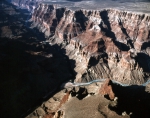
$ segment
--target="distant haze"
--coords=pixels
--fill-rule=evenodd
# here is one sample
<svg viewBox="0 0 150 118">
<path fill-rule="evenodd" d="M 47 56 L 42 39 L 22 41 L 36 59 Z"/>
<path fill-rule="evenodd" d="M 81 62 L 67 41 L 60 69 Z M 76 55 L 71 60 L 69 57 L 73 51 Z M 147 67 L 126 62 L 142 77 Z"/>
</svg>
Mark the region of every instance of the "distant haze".
<svg viewBox="0 0 150 118">
<path fill-rule="evenodd" d="M 58 6 L 63 7 L 67 7 L 73 10 L 79 9 L 83 8 L 81 9 L 93 9 L 97 10 L 107 8 L 113 8 L 122 10 L 126 10 L 130 11 L 139 12 L 150 13 L 150 0 L 43 0 L 44 3 L 53 4 L 58 4 Z"/>
</svg>

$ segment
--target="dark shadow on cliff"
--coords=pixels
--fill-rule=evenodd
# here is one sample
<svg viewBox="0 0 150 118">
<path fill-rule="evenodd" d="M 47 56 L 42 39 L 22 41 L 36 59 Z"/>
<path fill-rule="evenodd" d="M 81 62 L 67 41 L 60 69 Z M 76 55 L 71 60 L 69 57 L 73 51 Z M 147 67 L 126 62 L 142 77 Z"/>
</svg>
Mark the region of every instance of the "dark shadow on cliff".
<svg viewBox="0 0 150 118">
<path fill-rule="evenodd" d="M 86 25 L 85 22 L 89 19 L 86 17 L 85 16 L 82 11 L 83 10 L 78 10 L 80 11 L 76 11 L 75 14 L 76 22 L 78 22 L 81 26 L 83 31 L 87 30 L 86 29 Z"/>
<path fill-rule="evenodd" d="M 119 85 L 113 84 L 111 84 L 112 88 L 113 91 L 115 95 L 118 99 L 117 98 L 116 104 L 115 106 L 109 105 L 109 107 L 110 109 L 115 111 L 116 112 L 120 115 L 122 115 L 123 112 L 125 112 L 129 115 L 130 115 L 131 118 L 149 118 L 150 116 L 149 112 L 150 106 L 150 100 L 149 102 L 150 97 L 150 93 L 146 92 L 146 88 L 145 86 L 131 85 L 133 86 L 123 87 Z M 114 102 L 113 100 L 112 102 Z"/>
<path fill-rule="evenodd" d="M 134 47 L 133 43 L 128 34 L 125 28 L 124 28 L 122 23 L 120 19 L 118 20 L 119 24 L 119 25 L 124 35 L 125 34 L 126 35 L 127 45 L 128 45 L 132 48 L 134 48 Z"/>
<path fill-rule="evenodd" d="M 51 46 L 47 43 L 40 42 L 46 40 L 44 36 L 39 32 L 31 29 L 25 26 L 25 20 L 27 16 L 19 10 L 15 12 L 20 14 L 11 16 L 4 9 L 1 13 L 2 13 L 3 17 L 0 17 L 0 21 L 2 21 L 8 18 L 6 22 L 0 24 L 3 27 L 8 27 L 3 30 L 1 28 L 0 36 L 1 34 L 0 41 L 0 92 L 1 96 L 0 101 L 1 110 L 0 117 L 5 118 L 11 117 L 16 118 L 24 117 L 33 112 L 36 108 L 42 104 L 42 102 L 50 98 L 55 93 L 60 90 L 61 83 L 74 78 L 75 73 L 74 73 L 72 67 L 71 69 L 70 61 L 72 61 L 72 65 L 75 66 L 75 61 L 69 59 L 65 54 L 65 50 L 61 49 L 61 47 L 57 45 Z M 8 3 L 4 3 L 7 9 L 11 7 L 12 5 Z M 10 35 L 8 35 L 8 31 L 10 31 Z M 15 7 L 11 8 L 16 10 Z M 16 19 L 14 20 L 14 16 Z"/>
<path fill-rule="evenodd" d="M 21 39 L 17 39 L 20 41 L 13 41 L 6 38 L 1 38 L 1 45 L 0 50 L 1 48 L 0 54 L 1 58 L 0 67 L 0 72 L 1 78 L 0 80 L 1 84 L 1 88 L 0 93 L 2 97 L 1 98 L 1 103 L 0 103 L 2 108 L 1 113 L 10 113 L 8 114 L 2 114 L 3 117 L 9 115 L 16 118 L 21 116 L 21 114 L 25 114 L 22 117 L 29 114 L 29 113 L 34 111 L 34 109 L 40 105 L 44 101 L 48 99 L 55 93 L 60 90 L 59 86 L 60 88 L 61 83 L 74 78 L 74 74 L 71 67 L 70 66 L 70 60 L 64 58 L 67 57 L 61 54 L 56 50 L 55 52 L 55 47 L 47 45 L 41 45 L 36 42 L 28 43 L 24 42 L 25 40 Z M 27 113 L 25 112 L 29 110 L 30 109 L 31 110 Z M 38 47 L 36 46 L 39 45 Z"/>
<path fill-rule="evenodd" d="M 150 41 L 148 42 L 144 42 L 141 48 L 141 50 L 144 50 L 148 47 L 150 47 Z"/>
<path fill-rule="evenodd" d="M 108 57 L 107 53 L 99 53 L 98 56 L 94 56 L 90 58 L 88 65 L 89 68 L 93 66 L 95 66 L 99 63 L 101 63 L 101 61 L 102 61 L 107 64 L 108 63 L 106 59 L 103 58 L 108 58 Z"/>
<path fill-rule="evenodd" d="M 150 62 L 150 56 L 147 55 L 147 54 L 140 52 L 142 53 L 138 53 L 136 58 L 135 58 L 139 65 L 143 70 L 145 72 L 150 72 L 149 62 L 150 64 L 149 60 Z"/>
<path fill-rule="evenodd" d="M 1 10 L 0 11 L 1 16 L 0 19 L 1 23 L 0 24 L 1 29 L 0 30 L 1 37 L 13 38 L 17 37 L 16 38 L 21 36 L 25 34 L 26 37 L 30 37 L 31 39 L 31 33 L 35 33 L 36 32 L 31 29 L 27 26 L 31 24 L 26 22 L 31 18 L 31 16 L 30 12 L 25 9 L 15 8 L 17 7 L 11 4 L 6 2 L 3 2 L 3 5 L 0 5 L 0 9 L 3 9 Z M 39 38 L 43 39 L 44 35 L 41 33 L 38 34 Z M 29 30 L 32 32 L 27 32 L 27 30 Z M 25 33 L 26 31 L 26 35 Z"/>
<path fill-rule="evenodd" d="M 80 87 L 78 92 L 77 93 L 74 87 L 71 91 L 72 92 L 70 92 L 72 97 L 76 97 L 80 100 L 81 100 L 87 96 L 88 94 L 87 89 L 83 87 Z"/>
<path fill-rule="evenodd" d="M 123 43 L 116 41 L 116 37 L 114 33 L 114 32 L 111 31 L 111 26 L 109 20 L 108 13 L 105 9 L 104 11 L 102 11 L 101 10 L 100 15 L 102 19 L 103 23 L 102 23 L 99 25 L 102 31 L 103 33 L 104 31 L 104 34 L 108 37 L 112 38 L 112 39 L 114 43 L 120 50 L 125 51 L 127 51 L 131 48 L 129 46 Z M 122 31 L 128 36 L 126 31 L 125 28 L 122 28 Z M 106 27 L 104 27 L 105 24 Z M 129 41 L 128 43 L 130 43 Z"/>
<path fill-rule="evenodd" d="M 122 23 L 120 19 L 118 21 L 122 31 L 127 37 L 129 37 L 125 28 L 124 28 Z"/>
</svg>

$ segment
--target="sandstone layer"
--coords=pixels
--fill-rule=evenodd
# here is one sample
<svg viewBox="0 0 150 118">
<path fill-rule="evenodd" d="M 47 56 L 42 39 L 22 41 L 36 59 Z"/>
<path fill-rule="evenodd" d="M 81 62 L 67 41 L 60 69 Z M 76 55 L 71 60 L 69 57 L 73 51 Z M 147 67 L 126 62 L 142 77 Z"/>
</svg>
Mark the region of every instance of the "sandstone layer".
<svg viewBox="0 0 150 118">
<path fill-rule="evenodd" d="M 149 61 L 150 57 L 149 53 L 150 43 L 150 16 L 145 14 L 137 14 L 125 11 L 121 11 L 112 9 L 105 9 L 100 11 L 92 10 L 83 10 L 85 9 L 75 11 L 65 8 L 57 8 L 57 5 L 40 4 L 34 11 L 31 20 L 33 22 L 32 27 L 37 27 L 40 31 L 44 33 L 47 38 L 48 38 L 51 45 L 58 44 L 62 45 L 62 47 L 66 49 L 66 53 L 70 59 L 76 60 L 76 64 L 74 69 L 77 74 L 76 75 L 75 81 L 79 82 L 92 80 L 98 78 L 110 78 L 124 83 L 131 84 L 139 84 L 143 83 L 149 79 L 150 73 Z"/>
</svg>

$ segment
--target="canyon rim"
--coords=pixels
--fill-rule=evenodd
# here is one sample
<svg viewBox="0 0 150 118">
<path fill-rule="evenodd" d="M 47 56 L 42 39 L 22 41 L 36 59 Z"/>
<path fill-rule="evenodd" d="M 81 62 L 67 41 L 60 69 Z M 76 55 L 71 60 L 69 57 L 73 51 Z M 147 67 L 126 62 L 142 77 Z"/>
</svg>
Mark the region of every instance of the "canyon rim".
<svg viewBox="0 0 150 118">
<path fill-rule="evenodd" d="M 0 68 L 2 77 L 1 82 L 1 90 L 2 96 L 0 104 L 2 105 L 3 117 L 52 118 L 122 118 L 146 118 L 150 117 L 148 109 L 150 108 L 150 103 L 148 99 L 150 98 L 149 90 L 150 68 L 150 16 L 148 6 L 146 11 L 145 7 L 141 6 L 141 9 L 137 9 L 141 3 L 141 5 L 149 4 L 149 2 L 138 1 L 135 6 L 129 10 L 121 7 L 116 9 L 114 4 L 112 7 L 105 8 L 102 1 L 101 9 L 95 8 L 92 6 L 85 6 L 92 1 L 74 1 L 70 0 L 64 2 L 60 1 L 58 2 L 34 0 L 14 0 L 10 1 L 1 1 L 1 13 L 3 17 L 0 18 L 1 24 L 1 49 L 0 53 L 1 61 L 1 68 Z M 93 83 L 87 86 L 65 87 L 66 86 L 70 86 L 73 84 L 90 82 L 99 79 L 107 79 L 103 82 L 99 82 Z M 127 8 L 131 6 L 132 2 L 126 5 Z M 85 2 L 85 5 L 80 3 Z M 118 1 L 113 1 L 117 3 Z"/>
</svg>

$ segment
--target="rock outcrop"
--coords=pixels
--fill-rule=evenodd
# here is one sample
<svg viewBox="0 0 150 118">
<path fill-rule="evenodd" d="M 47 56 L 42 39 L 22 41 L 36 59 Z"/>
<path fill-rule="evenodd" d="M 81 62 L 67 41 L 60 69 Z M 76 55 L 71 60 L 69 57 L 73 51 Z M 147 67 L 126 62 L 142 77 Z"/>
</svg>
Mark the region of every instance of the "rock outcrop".
<svg viewBox="0 0 150 118">
<path fill-rule="evenodd" d="M 112 86 L 111 80 L 107 79 L 103 85 L 102 86 L 100 90 L 100 94 L 104 95 L 108 95 L 111 100 L 115 99 L 115 94 L 114 94 L 111 84 Z"/>
<path fill-rule="evenodd" d="M 79 82 L 92 80 L 98 78 L 111 78 L 118 81 L 129 84 L 140 84 L 146 82 L 150 74 L 149 60 L 150 34 L 150 16 L 144 14 L 140 14 L 132 13 L 124 11 L 120 11 L 112 9 L 105 9 L 100 11 L 88 10 L 83 10 L 85 9 L 75 11 L 65 8 L 57 8 L 57 5 L 40 4 L 34 11 L 31 21 L 33 22 L 32 27 L 36 27 L 48 37 L 50 44 L 60 44 L 66 49 L 66 53 L 70 59 L 76 60 L 76 64 L 74 69 L 77 73 L 75 81 Z"/>
<path fill-rule="evenodd" d="M 150 108 L 150 104 L 149 100 L 150 96 L 149 91 L 149 83 L 145 86 L 140 86 L 136 85 L 128 86 L 124 87 L 118 84 L 114 83 L 109 79 L 108 79 L 103 83 L 99 82 L 95 83 L 92 83 L 91 85 L 83 87 L 74 87 L 68 90 L 66 89 L 59 92 L 53 96 L 47 101 L 45 102 L 39 107 L 35 110 L 29 115 L 28 114 L 27 118 L 33 117 L 42 116 L 45 118 L 53 118 L 76 117 L 78 114 L 78 117 L 85 117 L 90 118 L 92 117 L 97 118 L 101 117 L 102 118 L 108 117 L 109 118 L 142 118 L 140 117 L 146 118 L 150 117 L 150 115 L 148 109 Z M 40 108 L 41 112 L 40 113 L 44 110 L 46 114 L 40 114 L 37 112 Z"/>
<path fill-rule="evenodd" d="M 149 84 L 148 84 L 145 86 L 141 86 L 135 85 L 123 87 L 119 85 L 115 84 L 110 80 L 108 79 L 102 86 L 100 89 L 101 92 L 100 93 L 104 95 L 106 95 L 106 97 L 112 100 L 109 105 L 109 109 L 116 111 L 116 113 L 121 115 L 125 114 L 129 114 L 131 116 L 129 117 L 138 118 L 142 117 L 146 118 L 149 117 L 148 109 L 150 108 L 149 97 L 150 99 L 149 88 Z"/>
</svg>

